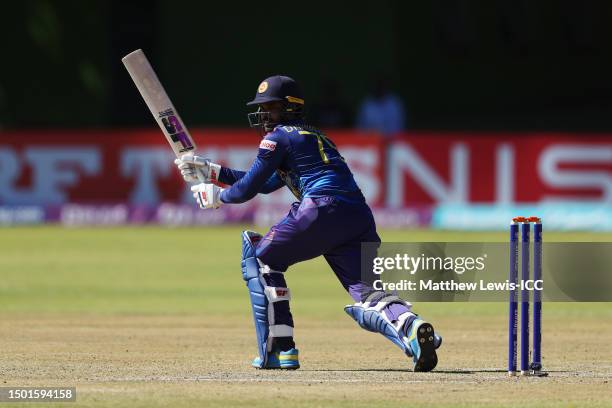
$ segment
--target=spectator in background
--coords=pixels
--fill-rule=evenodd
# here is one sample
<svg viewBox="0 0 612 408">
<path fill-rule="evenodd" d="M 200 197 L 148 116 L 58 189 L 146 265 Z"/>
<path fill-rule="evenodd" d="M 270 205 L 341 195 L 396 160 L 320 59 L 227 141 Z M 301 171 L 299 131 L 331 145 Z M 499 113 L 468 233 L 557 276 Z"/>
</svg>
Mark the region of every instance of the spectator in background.
<svg viewBox="0 0 612 408">
<path fill-rule="evenodd" d="M 390 90 L 389 83 L 387 78 L 380 76 L 373 81 L 373 88 L 370 95 L 365 98 L 361 105 L 357 119 L 357 127 L 363 130 L 375 130 L 380 132 L 386 136 L 390 136 L 405 129 L 406 125 L 406 117 L 403 104 L 400 98 Z"/>
<path fill-rule="evenodd" d="M 331 78 L 324 81 L 321 91 L 321 95 L 318 102 L 313 105 L 308 114 L 309 120 L 312 124 L 322 128 L 347 128 L 351 126 L 352 112 L 341 96 L 339 83 Z"/>
</svg>

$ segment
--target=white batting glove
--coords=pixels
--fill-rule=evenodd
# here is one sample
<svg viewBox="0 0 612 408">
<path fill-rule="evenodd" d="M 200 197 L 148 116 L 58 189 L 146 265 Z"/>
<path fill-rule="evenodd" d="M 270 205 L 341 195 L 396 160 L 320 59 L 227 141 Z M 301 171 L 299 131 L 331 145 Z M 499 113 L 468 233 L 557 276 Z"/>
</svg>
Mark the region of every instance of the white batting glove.
<svg viewBox="0 0 612 408">
<path fill-rule="evenodd" d="M 197 156 L 192 154 L 186 154 L 175 160 L 174 162 L 177 166 L 182 176 L 186 182 L 191 183 L 202 182 L 209 183 L 212 181 L 218 181 L 218 177 L 221 169 L 221 166 L 201 156 Z"/>
<path fill-rule="evenodd" d="M 216 185 L 208 183 L 202 183 L 191 187 L 191 191 L 193 192 L 193 195 L 201 209 L 215 208 L 215 209 L 220 207 L 222 203 L 220 199 L 221 193 L 224 189 Z"/>
</svg>

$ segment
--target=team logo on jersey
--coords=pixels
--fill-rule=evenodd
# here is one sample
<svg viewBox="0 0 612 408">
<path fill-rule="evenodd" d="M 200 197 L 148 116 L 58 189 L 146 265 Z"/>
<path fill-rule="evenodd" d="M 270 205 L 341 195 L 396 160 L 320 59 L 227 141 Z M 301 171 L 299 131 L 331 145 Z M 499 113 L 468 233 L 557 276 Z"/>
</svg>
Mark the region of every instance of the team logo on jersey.
<svg viewBox="0 0 612 408">
<path fill-rule="evenodd" d="M 267 81 L 264 81 L 259 85 L 258 89 L 258 93 L 262 93 L 266 91 L 268 87 L 268 83 Z"/>
<path fill-rule="evenodd" d="M 277 142 L 271 140 L 263 139 L 260 144 L 259 147 L 260 149 L 264 149 L 272 151 L 274 151 L 276 147 Z"/>
</svg>

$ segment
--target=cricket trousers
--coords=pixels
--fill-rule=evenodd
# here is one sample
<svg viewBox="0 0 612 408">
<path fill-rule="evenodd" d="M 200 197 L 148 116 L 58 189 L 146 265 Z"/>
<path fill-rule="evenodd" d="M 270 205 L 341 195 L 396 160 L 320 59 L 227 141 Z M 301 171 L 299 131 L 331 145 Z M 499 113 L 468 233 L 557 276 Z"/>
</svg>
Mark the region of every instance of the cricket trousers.
<svg viewBox="0 0 612 408">
<path fill-rule="evenodd" d="M 326 196 L 318 198 L 305 198 L 300 202 L 293 203 L 289 212 L 284 219 L 272 227 L 259 243 L 257 249 L 257 257 L 272 269 L 284 272 L 293 264 L 323 255 L 341 283 L 356 302 L 362 301 L 362 295 L 372 290 L 371 286 L 361 280 L 361 265 L 362 261 L 361 244 L 365 242 L 381 243 L 376 230 L 376 226 L 371 210 L 365 202 L 351 202 L 335 196 Z"/>
</svg>

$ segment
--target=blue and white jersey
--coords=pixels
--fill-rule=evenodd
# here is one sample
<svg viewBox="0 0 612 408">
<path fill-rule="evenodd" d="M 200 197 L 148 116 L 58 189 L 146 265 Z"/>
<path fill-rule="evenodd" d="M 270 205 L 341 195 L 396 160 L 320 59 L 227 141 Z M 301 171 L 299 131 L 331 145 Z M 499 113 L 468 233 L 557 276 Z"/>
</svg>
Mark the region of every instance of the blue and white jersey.
<svg viewBox="0 0 612 408">
<path fill-rule="evenodd" d="M 247 173 L 222 167 L 218 181 L 232 186 L 221 193 L 221 200 L 225 203 L 241 203 L 249 200 L 259 193 L 268 193 L 286 185 L 299 200 L 308 197 L 336 196 L 351 201 L 363 202 L 364 198 L 354 179 L 353 175 L 333 142 L 319 130 L 302 124 L 292 124 L 277 126 L 261 140 L 257 157 Z"/>
</svg>

